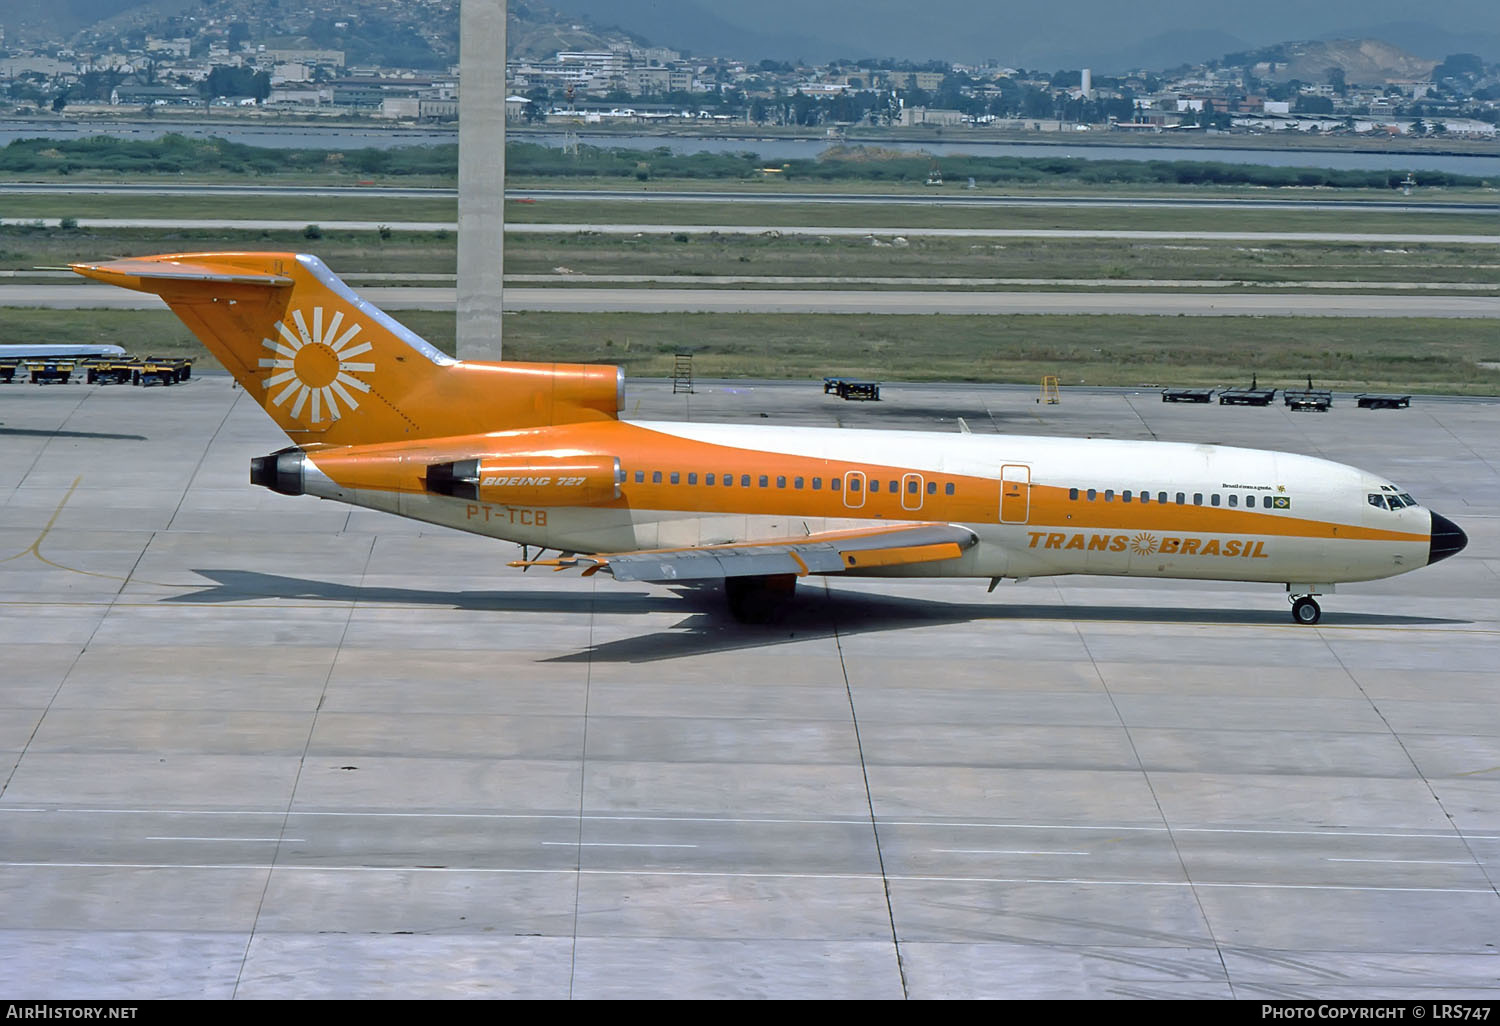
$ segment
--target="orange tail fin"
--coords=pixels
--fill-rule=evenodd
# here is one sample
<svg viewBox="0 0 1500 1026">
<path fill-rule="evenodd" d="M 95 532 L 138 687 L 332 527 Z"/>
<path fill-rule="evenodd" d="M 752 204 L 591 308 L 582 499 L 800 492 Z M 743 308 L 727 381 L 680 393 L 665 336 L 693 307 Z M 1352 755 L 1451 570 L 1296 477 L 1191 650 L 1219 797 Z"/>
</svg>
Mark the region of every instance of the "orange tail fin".
<svg viewBox="0 0 1500 1026">
<path fill-rule="evenodd" d="M 462 362 L 449 357 L 351 290 L 317 258 L 306 254 L 234 252 L 169 255 L 72 266 L 77 273 L 108 283 L 159 295 L 297 445 L 346 445 L 449 436 L 616 417 L 623 399 L 622 374 L 613 366 Z"/>
</svg>

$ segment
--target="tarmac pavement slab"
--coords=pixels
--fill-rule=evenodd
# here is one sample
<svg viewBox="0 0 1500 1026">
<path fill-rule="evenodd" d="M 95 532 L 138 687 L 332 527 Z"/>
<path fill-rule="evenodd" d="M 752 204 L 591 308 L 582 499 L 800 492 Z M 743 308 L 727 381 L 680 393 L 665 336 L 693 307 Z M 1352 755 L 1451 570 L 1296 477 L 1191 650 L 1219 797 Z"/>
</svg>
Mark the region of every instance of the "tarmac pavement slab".
<svg viewBox="0 0 1500 1026">
<path fill-rule="evenodd" d="M 661 382 L 630 382 L 626 408 L 643 417 L 956 431 L 956 415 L 975 429 L 1273 445 L 1379 469 L 1470 533 L 1470 548 L 1433 568 L 1327 594 L 1320 626 L 1294 627 L 1278 586 L 1083 578 L 1027 581 L 832 580 L 803 583 L 789 617 L 761 628 L 735 624 L 713 592 L 508 570 L 515 546 L 249 486 L 245 461 L 286 444 L 267 417 L 224 378 L 205 374 L 169 391 L 75 386 L 0 390 L 6 439 L 0 467 L 0 992 L 27 998 L 276 997 L 1496 997 L 1500 938 L 1500 745 L 1492 658 L 1500 619 L 1500 402 L 1419 397 L 1411 410 L 1371 414 L 1340 398 L 1328 415 L 1162 404 L 1154 391 L 1067 389 L 1060 407 L 1038 406 L 1032 388 L 886 384 L 881 403 L 843 404 L 812 383 L 702 382 L 690 397 Z"/>
</svg>

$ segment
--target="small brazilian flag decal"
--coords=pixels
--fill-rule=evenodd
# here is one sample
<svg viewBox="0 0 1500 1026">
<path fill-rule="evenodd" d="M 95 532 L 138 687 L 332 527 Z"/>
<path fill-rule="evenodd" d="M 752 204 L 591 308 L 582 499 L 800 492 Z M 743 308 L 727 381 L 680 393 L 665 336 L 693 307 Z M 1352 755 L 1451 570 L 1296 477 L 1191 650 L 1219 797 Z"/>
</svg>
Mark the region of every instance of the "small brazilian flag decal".
<svg viewBox="0 0 1500 1026">
<path fill-rule="evenodd" d="M 1290 497 L 1276 496 L 1271 498 L 1273 499 L 1273 508 L 1280 509 L 1289 509 L 1291 504 Z"/>
</svg>

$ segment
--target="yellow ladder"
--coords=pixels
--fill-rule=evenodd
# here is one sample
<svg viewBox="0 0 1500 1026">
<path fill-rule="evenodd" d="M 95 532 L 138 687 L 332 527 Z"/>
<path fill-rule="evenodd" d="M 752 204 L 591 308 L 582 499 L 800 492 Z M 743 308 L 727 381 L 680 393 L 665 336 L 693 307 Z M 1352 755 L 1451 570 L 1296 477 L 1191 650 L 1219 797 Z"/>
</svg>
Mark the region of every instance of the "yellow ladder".
<svg viewBox="0 0 1500 1026">
<path fill-rule="evenodd" d="M 673 393 L 693 393 L 692 355 L 679 353 L 675 355 L 673 371 Z"/>
<path fill-rule="evenodd" d="M 1048 404 L 1060 404 L 1059 383 L 1058 375 L 1047 375 L 1041 379 L 1041 392 L 1038 402 Z"/>
</svg>

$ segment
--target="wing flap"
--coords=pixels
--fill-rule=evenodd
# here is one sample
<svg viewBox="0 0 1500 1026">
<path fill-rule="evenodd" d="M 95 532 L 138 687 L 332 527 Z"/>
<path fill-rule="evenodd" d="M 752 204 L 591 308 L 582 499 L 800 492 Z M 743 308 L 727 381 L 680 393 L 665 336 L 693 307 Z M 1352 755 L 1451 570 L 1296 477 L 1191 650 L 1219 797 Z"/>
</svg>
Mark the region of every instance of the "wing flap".
<svg viewBox="0 0 1500 1026">
<path fill-rule="evenodd" d="M 677 549 L 613 553 L 574 557 L 579 562 L 592 562 L 588 572 L 604 569 L 622 581 L 661 582 L 722 579 L 727 577 L 824 574 L 957 558 L 978 539 L 970 529 L 950 524 L 917 524 L 823 533 L 794 538 Z M 546 561 L 553 567 L 562 561 Z"/>
<path fill-rule="evenodd" d="M 957 542 L 942 542 L 937 544 L 903 546 L 895 548 L 879 549 L 855 553 L 845 551 L 840 553 L 849 569 L 901 565 L 957 558 L 963 551 Z"/>
</svg>

